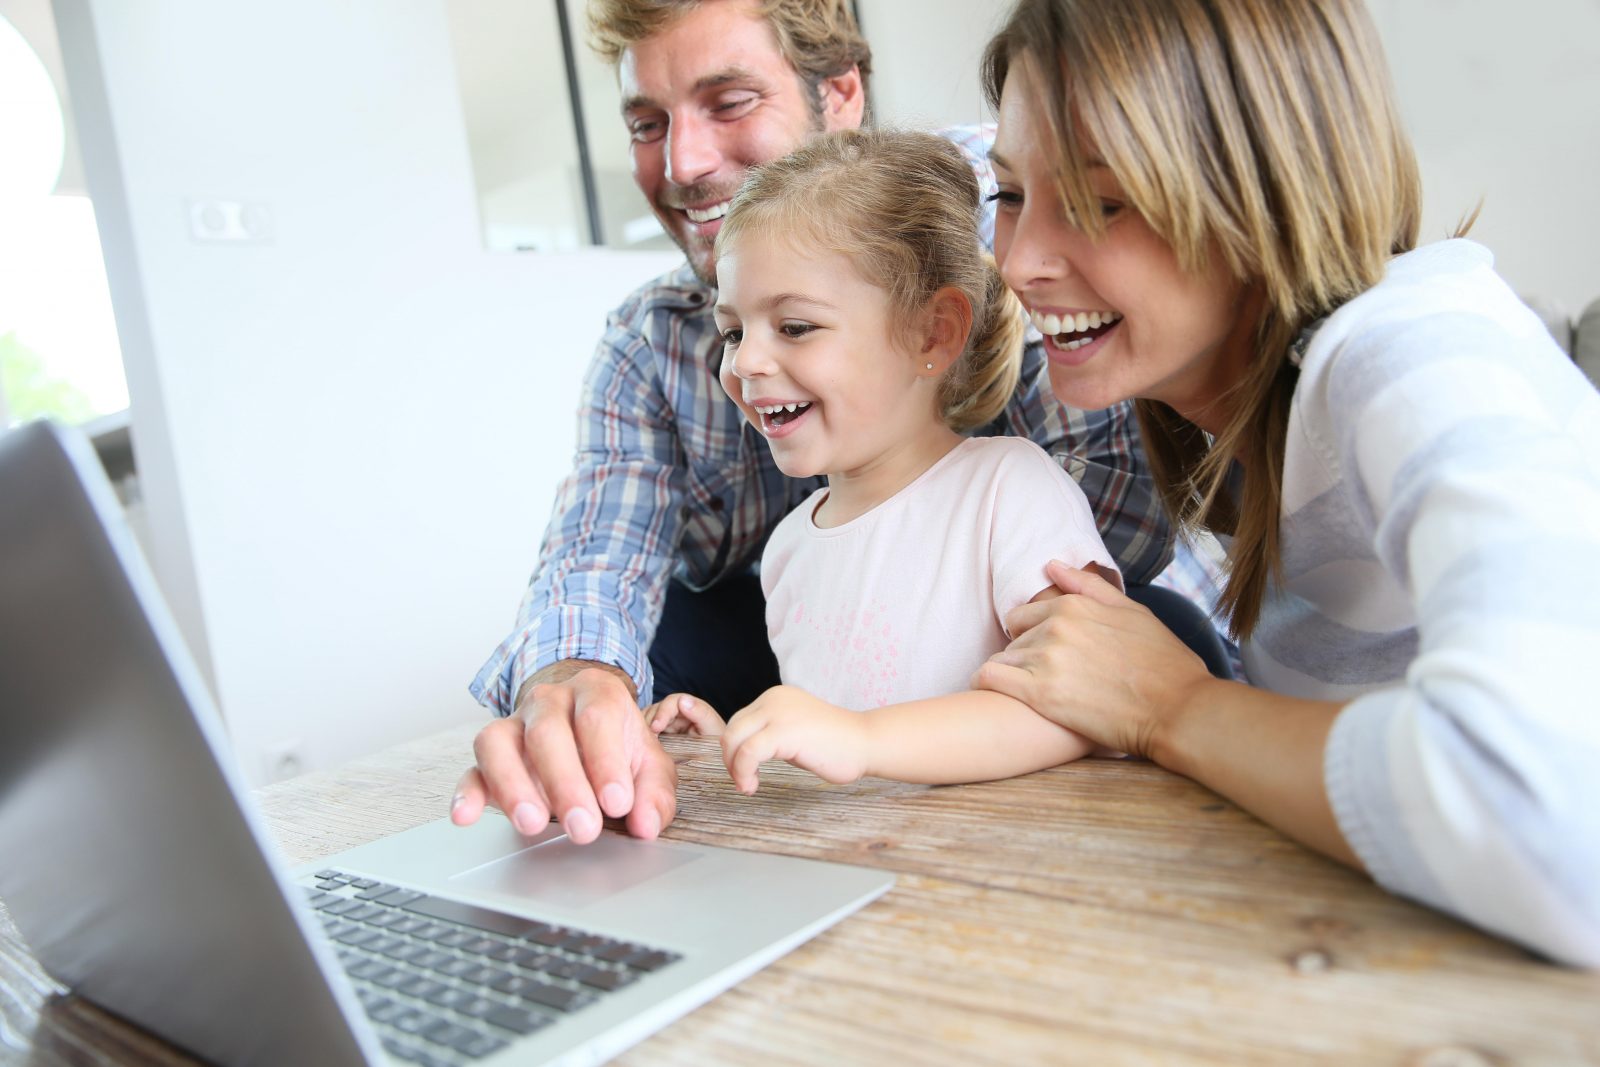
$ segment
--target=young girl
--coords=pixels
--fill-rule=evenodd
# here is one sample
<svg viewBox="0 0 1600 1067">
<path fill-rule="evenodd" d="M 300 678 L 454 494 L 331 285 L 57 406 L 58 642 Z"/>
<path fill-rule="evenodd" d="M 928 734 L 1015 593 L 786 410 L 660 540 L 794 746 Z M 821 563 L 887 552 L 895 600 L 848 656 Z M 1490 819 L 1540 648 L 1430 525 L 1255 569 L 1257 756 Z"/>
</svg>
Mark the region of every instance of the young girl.
<svg viewBox="0 0 1600 1067">
<path fill-rule="evenodd" d="M 1416 165 L 1396 113 L 1377 35 L 1361 0 L 1021 0 L 985 55 L 984 82 L 1001 120 L 992 154 L 999 186 L 996 250 L 1005 276 L 1034 316 L 1095 309 L 1113 325 L 1085 330 L 1081 318 L 1045 331 L 1055 395 L 1085 409 L 1138 397 L 1145 444 L 1172 514 L 1230 540 L 1231 569 L 1223 599 L 1256 689 L 1211 679 L 1137 606 L 1095 578 L 1053 567 L 1066 596 L 1020 609 L 1009 621 L 1022 636 L 981 671 L 978 684 L 1015 696 L 1062 725 L 1195 778 L 1308 844 L 1369 871 L 1380 883 L 1566 961 L 1600 966 L 1600 728 L 1590 667 L 1600 627 L 1600 398 L 1493 269 L 1488 250 L 1461 239 L 1417 247 L 1420 200 Z"/>
<path fill-rule="evenodd" d="M 1012 776 L 1079 758 L 1092 747 L 1007 696 L 967 691 L 973 670 L 1006 644 L 1005 614 L 1048 591 L 1044 562 L 1063 557 L 1121 584 L 1080 488 L 1037 445 L 1019 438 L 963 438 L 998 415 L 1015 387 L 1024 326 L 1020 309 L 978 243 L 978 187 L 970 164 L 946 140 L 924 133 L 850 131 L 828 135 L 758 172 L 735 199 L 718 238 L 719 295 L 714 315 L 725 340 L 721 382 L 790 477 L 827 475 L 829 483 L 782 521 L 766 547 L 761 570 L 770 640 L 785 682 L 733 717 L 722 736 L 726 763 L 738 788 L 753 793 L 760 761 L 780 757 L 836 783 L 873 775 L 931 784 Z M 652 727 L 721 733 L 721 719 L 701 701 L 673 696 L 652 710 Z"/>
</svg>

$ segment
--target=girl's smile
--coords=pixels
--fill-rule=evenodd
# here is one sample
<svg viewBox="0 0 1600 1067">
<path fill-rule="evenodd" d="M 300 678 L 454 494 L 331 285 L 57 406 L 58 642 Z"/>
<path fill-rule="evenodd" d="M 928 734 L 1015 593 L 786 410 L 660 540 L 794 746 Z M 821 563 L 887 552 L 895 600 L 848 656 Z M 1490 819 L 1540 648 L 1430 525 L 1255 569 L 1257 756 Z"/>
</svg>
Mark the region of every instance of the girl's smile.
<svg viewBox="0 0 1600 1067">
<path fill-rule="evenodd" d="M 797 426 L 811 411 L 814 405 L 813 401 L 773 401 L 767 398 L 746 399 L 746 405 L 755 410 L 760 417 L 758 428 L 769 438 L 781 438 L 793 432 Z"/>
<path fill-rule="evenodd" d="M 887 293 L 864 279 L 845 255 L 806 248 L 801 241 L 750 232 L 721 253 L 715 318 L 725 340 L 720 382 L 748 420 L 765 436 L 780 470 L 793 477 L 830 476 L 830 510 L 869 509 L 915 479 L 960 440 L 938 415 L 936 379 L 908 335 L 915 334 L 892 316 Z"/>
</svg>

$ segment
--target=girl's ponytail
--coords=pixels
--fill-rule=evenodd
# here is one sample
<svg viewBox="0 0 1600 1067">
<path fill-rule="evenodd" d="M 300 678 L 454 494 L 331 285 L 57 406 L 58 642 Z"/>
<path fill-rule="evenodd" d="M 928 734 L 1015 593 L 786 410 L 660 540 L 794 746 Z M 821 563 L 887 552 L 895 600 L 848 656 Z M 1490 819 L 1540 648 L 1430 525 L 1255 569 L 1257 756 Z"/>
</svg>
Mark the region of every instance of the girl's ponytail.
<svg viewBox="0 0 1600 1067">
<path fill-rule="evenodd" d="M 1005 283 L 992 256 L 983 255 L 985 271 L 984 304 L 973 308 L 973 326 L 965 354 L 951 367 L 940 383 L 939 400 L 944 422 L 957 432 L 965 432 L 988 424 L 1003 412 L 1017 387 L 1027 321 L 1017 298 Z"/>
</svg>

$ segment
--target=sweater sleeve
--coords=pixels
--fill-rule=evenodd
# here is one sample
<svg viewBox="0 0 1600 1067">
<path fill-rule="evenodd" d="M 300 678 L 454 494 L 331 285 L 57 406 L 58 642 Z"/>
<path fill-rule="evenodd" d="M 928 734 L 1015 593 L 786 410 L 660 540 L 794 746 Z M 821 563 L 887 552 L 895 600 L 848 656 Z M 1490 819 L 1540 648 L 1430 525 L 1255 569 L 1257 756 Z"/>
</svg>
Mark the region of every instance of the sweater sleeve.
<svg viewBox="0 0 1600 1067">
<path fill-rule="evenodd" d="M 1570 964 L 1600 967 L 1600 707 L 1589 672 L 1600 646 L 1600 399 L 1530 317 L 1458 308 L 1425 320 L 1384 326 L 1350 339 L 1298 399 L 1309 442 L 1348 480 L 1353 507 L 1366 512 L 1378 559 L 1415 605 L 1419 648 L 1400 682 L 1352 700 L 1337 718 L 1325 755 L 1326 788 L 1343 833 L 1378 883 Z"/>
</svg>

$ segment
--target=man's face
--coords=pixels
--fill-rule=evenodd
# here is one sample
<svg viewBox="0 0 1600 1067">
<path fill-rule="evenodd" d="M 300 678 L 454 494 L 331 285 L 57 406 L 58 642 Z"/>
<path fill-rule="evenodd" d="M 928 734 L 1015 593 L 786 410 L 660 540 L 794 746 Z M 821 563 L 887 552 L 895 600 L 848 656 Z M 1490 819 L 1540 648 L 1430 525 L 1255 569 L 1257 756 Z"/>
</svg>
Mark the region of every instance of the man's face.
<svg viewBox="0 0 1600 1067">
<path fill-rule="evenodd" d="M 625 50 L 619 67 L 624 119 L 630 134 L 633 176 L 666 231 L 685 253 L 696 274 L 707 284 L 715 284 L 714 240 L 729 202 L 750 168 L 781 157 L 798 148 L 812 133 L 860 125 L 862 92 L 858 73 L 824 81 L 819 93 L 820 117 L 806 97 L 810 91 L 780 51 L 773 31 L 752 0 L 708 0 L 658 34 Z"/>
</svg>

